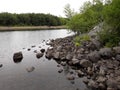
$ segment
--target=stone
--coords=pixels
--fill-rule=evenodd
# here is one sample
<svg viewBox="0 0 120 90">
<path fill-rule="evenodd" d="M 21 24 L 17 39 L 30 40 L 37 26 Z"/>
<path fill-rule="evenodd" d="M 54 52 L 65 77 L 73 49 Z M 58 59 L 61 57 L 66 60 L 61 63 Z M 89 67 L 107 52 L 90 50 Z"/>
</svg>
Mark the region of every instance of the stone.
<svg viewBox="0 0 120 90">
<path fill-rule="evenodd" d="M 114 88 L 110 90 L 117 90 L 117 81 L 114 79 L 108 79 L 106 82 L 108 88 L 112 88 Z M 110 89 L 108 89 L 108 90 L 109 90 Z"/>
<path fill-rule="evenodd" d="M 61 59 L 60 58 L 60 52 L 56 52 L 53 54 L 53 58 L 57 60 Z"/>
<path fill-rule="evenodd" d="M 103 76 L 98 76 L 97 81 L 98 83 L 102 83 L 106 82 L 107 78 Z"/>
<path fill-rule="evenodd" d="M 101 45 L 100 41 L 99 41 L 95 39 L 91 39 L 91 41 L 95 46 L 96 49 L 100 49 Z"/>
<path fill-rule="evenodd" d="M 23 57 L 23 56 L 22 52 L 18 52 L 14 53 L 13 57 L 13 61 L 16 63 L 18 63 L 22 61 Z"/>
<path fill-rule="evenodd" d="M 98 83 L 94 82 L 96 81 L 90 80 L 88 84 L 88 88 L 89 87 L 93 90 L 99 89 L 98 88 Z"/>
<path fill-rule="evenodd" d="M 44 54 L 42 53 L 37 53 L 36 56 L 38 59 L 42 57 Z"/>
<path fill-rule="evenodd" d="M 27 50 L 30 51 L 32 49 L 28 48 Z"/>
<path fill-rule="evenodd" d="M 99 54 L 100 54 L 102 58 L 107 59 L 112 57 L 113 56 L 112 53 L 113 55 L 111 48 L 102 48 L 101 50 L 100 48 Z"/>
<path fill-rule="evenodd" d="M 80 62 L 80 65 L 84 67 L 85 68 L 92 67 L 92 62 L 88 60 L 84 59 L 83 58 Z"/>
<path fill-rule="evenodd" d="M 99 90 L 106 90 L 106 88 L 105 84 L 101 83 L 100 82 L 98 86 Z"/>
<path fill-rule="evenodd" d="M 31 72 L 34 71 L 35 67 L 31 66 L 33 67 L 30 67 L 26 68 L 27 72 Z"/>
<path fill-rule="evenodd" d="M 43 49 L 39 50 L 43 53 L 45 52 L 45 49 Z"/>
<path fill-rule="evenodd" d="M 76 71 L 79 77 L 83 77 L 84 75 L 84 73 L 80 70 L 78 70 Z"/>
<path fill-rule="evenodd" d="M 3 67 L 3 64 L 0 64 L 0 68 Z"/>
<path fill-rule="evenodd" d="M 67 79 L 70 80 L 74 80 L 76 78 L 72 75 L 67 75 Z"/>
<path fill-rule="evenodd" d="M 68 53 L 66 56 L 66 60 L 72 60 L 73 56 L 72 54 Z"/>
<path fill-rule="evenodd" d="M 80 61 L 78 59 L 74 58 L 72 60 L 73 65 L 78 64 Z"/>
<path fill-rule="evenodd" d="M 57 46 L 57 49 L 55 50 L 60 51 L 62 50 L 62 46 Z"/>
<path fill-rule="evenodd" d="M 116 60 L 120 61 L 120 55 L 118 53 L 115 58 Z"/>
<path fill-rule="evenodd" d="M 88 54 L 88 57 L 87 55 L 88 59 L 94 63 L 98 62 L 100 59 L 100 53 L 99 55 L 98 51 L 93 51 L 95 52 L 90 52 L 92 53 Z"/>
<path fill-rule="evenodd" d="M 120 46 L 116 46 L 118 47 L 113 47 L 113 50 L 116 54 L 120 54 Z"/>
<path fill-rule="evenodd" d="M 63 69 L 59 69 L 58 72 L 58 73 L 62 73 L 63 71 Z"/>
</svg>

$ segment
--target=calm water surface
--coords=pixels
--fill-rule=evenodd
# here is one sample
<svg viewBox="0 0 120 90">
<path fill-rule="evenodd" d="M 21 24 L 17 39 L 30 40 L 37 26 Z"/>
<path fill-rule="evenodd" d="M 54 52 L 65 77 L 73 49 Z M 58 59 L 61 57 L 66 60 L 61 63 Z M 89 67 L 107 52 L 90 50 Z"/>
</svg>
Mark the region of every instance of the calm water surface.
<svg viewBox="0 0 120 90">
<path fill-rule="evenodd" d="M 68 67 L 69 66 L 61 67 L 60 68 L 64 68 L 64 72 L 60 73 L 58 73 L 59 68 L 57 66 L 58 65 L 56 61 L 52 60 L 48 60 L 44 57 L 43 57 L 39 59 L 36 58 L 34 51 L 35 50 L 39 51 L 40 50 L 39 46 L 46 49 L 47 47 L 45 44 L 46 41 L 50 39 L 54 39 L 68 36 L 72 34 L 73 33 L 69 33 L 67 30 L 63 29 L 61 30 L 49 30 L 31 31 L 16 31 L 4 32 L 0 32 L 0 63 L 4 65 L 2 66 L 4 67 L 0 68 L 0 90 L 77 90 L 75 89 L 79 88 L 79 90 L 84 90 L 85 88 L 85 86 L 80 79 L 76 76 L 76 78 L 73 85 L 73 81 L 68 81 L 66 78 L 68 71 L 73 70 Z M 13 53 L 18 51 L 22 51 L 23 53 L 23 60 L 19 63 L 14 63 L 13 60 Z M 35 70 L 31 72 L 27 72 L 26 68 L 29 68 L 34 66 Z M 30 47 L 34 45 L 36 45 L 36 47 L 32 48 Z M 29 48 L 31 48 L 30 52 L 26 50 Z M 45 40 L 45 42 L 42 41 Z"/>
</svg>

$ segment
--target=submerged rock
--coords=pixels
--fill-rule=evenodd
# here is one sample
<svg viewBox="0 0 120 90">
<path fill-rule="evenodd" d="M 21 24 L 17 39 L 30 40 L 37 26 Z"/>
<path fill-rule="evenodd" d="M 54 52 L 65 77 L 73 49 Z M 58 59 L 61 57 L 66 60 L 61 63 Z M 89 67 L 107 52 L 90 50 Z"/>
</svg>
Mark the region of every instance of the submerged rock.
<svg viewBox="0 0 120 90">
<path fill-rule="evenodd" d="M 23 56 L 22 52 L 18 52 L 14 53 L 13 57 L 13 61 L 16 63 L 18 63 L 22 61 L 23 57 Z"/>
<path fill-rule="evenodd" d="M 35 67 L 31 66 L 33 67 L 30 67 L 26 68 L 27 72 L 31 72 L 34 71 Z"/>
</svg>

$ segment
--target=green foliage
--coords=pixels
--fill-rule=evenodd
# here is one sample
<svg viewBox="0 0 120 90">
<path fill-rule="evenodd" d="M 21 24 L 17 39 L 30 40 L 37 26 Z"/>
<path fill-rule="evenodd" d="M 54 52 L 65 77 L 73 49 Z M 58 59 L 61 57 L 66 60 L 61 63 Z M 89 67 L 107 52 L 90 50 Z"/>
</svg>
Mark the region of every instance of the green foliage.
<svg viewBox="0 0 120 90">
<path fill-rule="evenodd" d="M 3 26 L 41 26 L 45 25 L 50 26 L 55 26 L 62 25 L 61 20 L 59 17 L 53 15 L 47 14 L 38 14 L 40 13 L 37 14 L 33 13 L 19 14 L 4 13 L 0 13 L 0 25 Z"/>
<path fill-rule="evenodd" d="M 69 30 L 70 29 L 73 31 L 79 33 L 77 34 L 82 33 L 84 33 L 89 31 L 96 25 L 102 22 L 103 21 L 103 17 L 101 13 L 102 13 L 103 7 L 103 3 L 99 0 L 95 0 L 97 1 L 93 1 L 96 3 L 86 2 L 82 8 L 80 10 L 81 12 L 80 13 L 73 16 L 68 23 Z"/>
<path fill-rule="evenodd" d="M 80 36 L 76 36 L 74 39 L 74 42 L 76 46 L 80 46 L 83 42 L 88 41 L 90 41 L 90 36 L 86 34 L 84 34 Z"/>
</svg>

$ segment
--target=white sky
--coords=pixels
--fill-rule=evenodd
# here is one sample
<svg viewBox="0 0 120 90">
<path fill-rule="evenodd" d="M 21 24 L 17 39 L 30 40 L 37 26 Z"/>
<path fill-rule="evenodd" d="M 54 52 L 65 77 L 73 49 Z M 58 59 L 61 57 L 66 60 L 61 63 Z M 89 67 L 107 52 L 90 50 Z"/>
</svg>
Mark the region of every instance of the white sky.
<svg viewBox="0 0 120 90">
<path fill-rule="evenodd" d="M 78 11 L 81 5 L 83 5 L 84 2 L 89 0 L 0 0 L 0 12 L 4 12 L 17 13 L 48 13 L 59 16 L 64 16 L 64 13 L 63 13 L 65 5 L 69 3 L 71 6 L 72 9 L 73 7 L 75 11 Z"/>
</svg>

